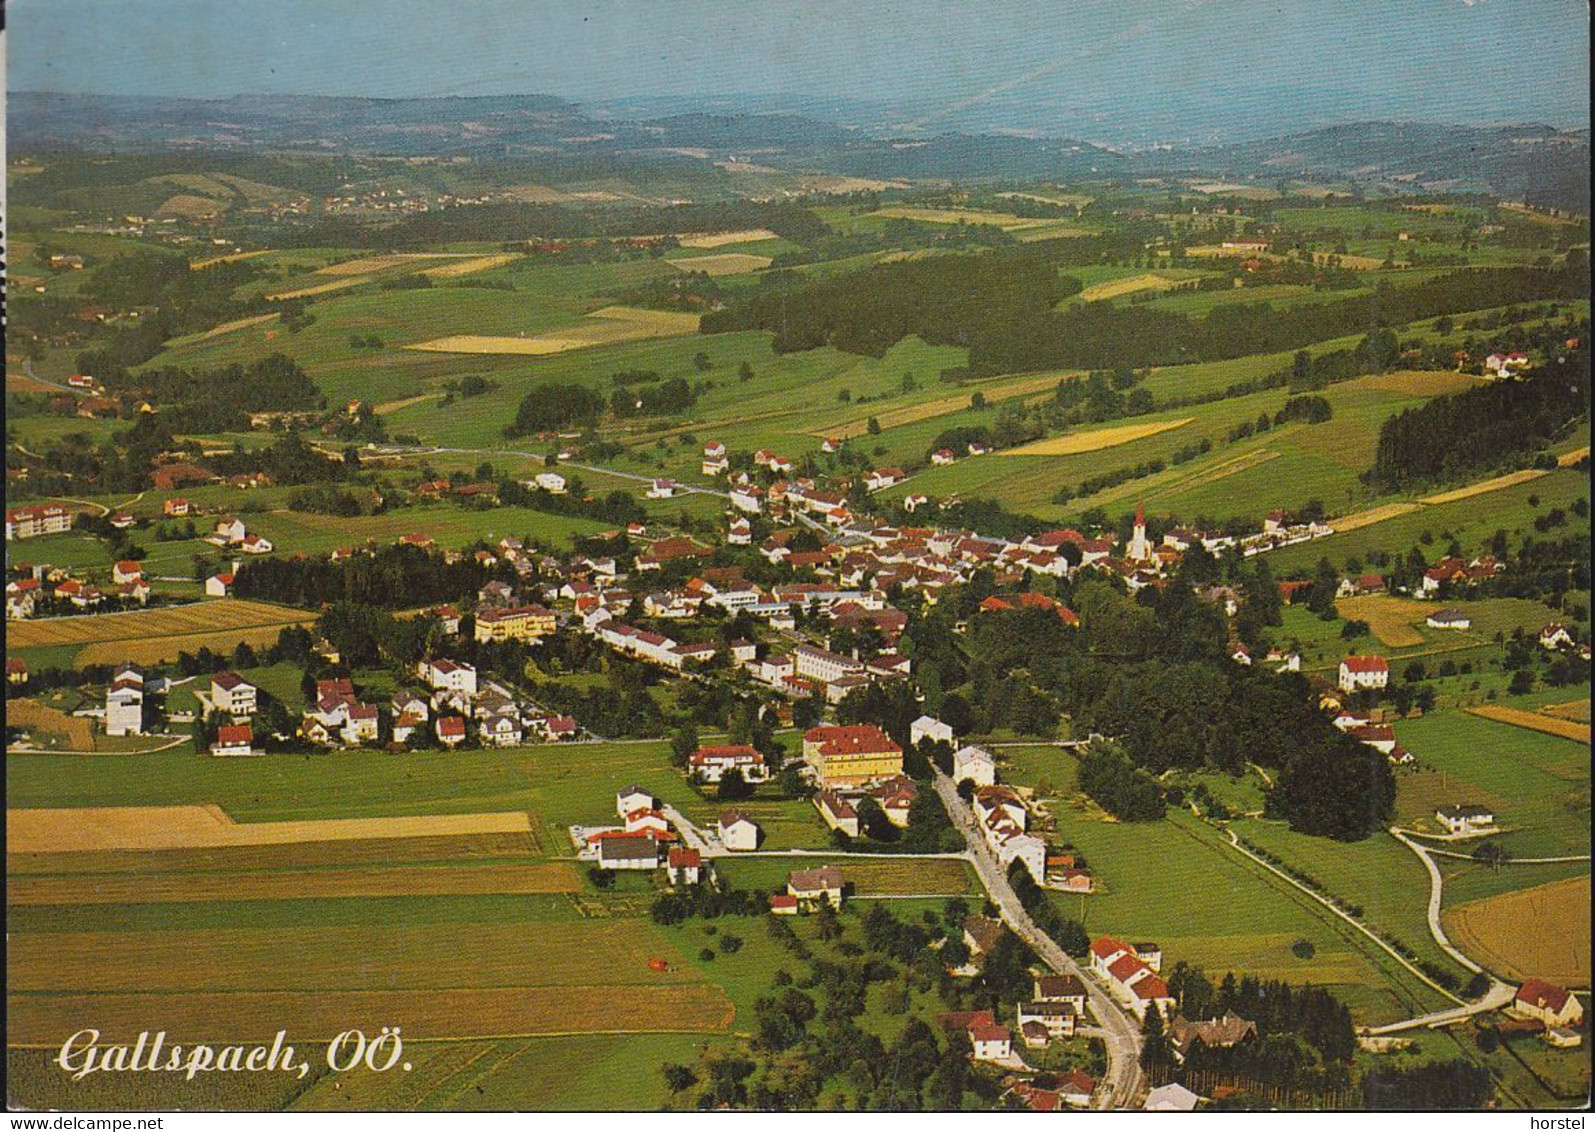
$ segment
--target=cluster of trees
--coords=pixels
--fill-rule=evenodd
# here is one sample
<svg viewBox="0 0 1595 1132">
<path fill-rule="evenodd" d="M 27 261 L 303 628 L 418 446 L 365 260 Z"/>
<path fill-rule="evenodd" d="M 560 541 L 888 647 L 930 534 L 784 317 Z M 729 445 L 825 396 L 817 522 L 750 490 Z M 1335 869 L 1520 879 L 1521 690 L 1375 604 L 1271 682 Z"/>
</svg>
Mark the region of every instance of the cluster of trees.
<svg viewBox="0 0 1595 1132">
<path fill-rule="evenodd" d="M 459 602 L 472 597 L 488 581 L 499 576 L 467 555 L 451 563 L 441 554 L 417 547 L 394 545 L 336 563 L 327 558 L 258 558 L 241 563 L 234 585 L 236 596 L 310 608 L 345 601 L 386 609 L 408 608 L 420 604 Z"/>
<path fill-rule="evenodd" d="M 1093 744 L 1082 760 L 1079 775 L 1080 787 L 1106 811 L 1124 822 L 1160 820 L 1166 811 L 1166 792 L 1158 781 L 1132 761 L 1126 753 L 1109 743 Z"/>
<path fill-rule="evenodd" d="M 1432 399 L 1421 407 L 1407 409 L 1386 421 L 1381 429 L 1374 464 L 1364 479 L 1392 490 L 1417 482 L 1446 478 L 1529 453 L 1562 433 L 1575 420 L 1588 417 L 1590 406 L 1589 351 L 1581 346 L 1548 363 L 1521 381 L 1505 381 Z"/>
<path fill-rule="evenodd" d="M 915 333 L 934 343 L 969 346 L 971 372 L 981 375 L 1077 366 L 1100 368 L 1176 364 L 1290 349 L 1334 337 L 1373 331 L 1362 364 L 1383 370 L 1392 360 L 1392 336 L 1378 330 L 1455 311 L 1496 307 L 1507 301 L 1579 297 L 1588 285 L 1582 264 L 1555 268 L 1466 269 L 1403 287 L 1376 286 L 1373 293 L 1277 310 L 1267 303 L 1223 305 L 1201 318 L 1129 305 L 1079 304 L 1060 311 L 1053 308 L 1072 289 L 1058 276 L 1063 240 L 973 256 L 949 256 L 875 266 L 847 275 L 769 287 L 703 319 L 704 332 L 750 329 L 771 330 L 781 351 L 800 350 L 828 343 L 849 351 L 879 356 L 901 337 Z"/>
<path fill-rule="evenodd" d="M 535 387 L 524 396 L 518 407 L 514 421 L 504 429 L 505 437 L 510 438 L 579 426 L 594 426 L 605 409 L 605 401 L 599 393 L 582 385 L 566 383 L 545 383 Z"/>
<path fill-rule="evenodd" d="M 1462 1059 L 1454 1059 L 1404 1068 L 1381 1066 L 1372 1069 L 1362 1077 L 1362 1100 L 1365 1108 L 1373 1110 L 1462 1111 L 1480 1109 L 1493 1094 L 1493 1081 L 1488 1068 Z"/>
</svg>

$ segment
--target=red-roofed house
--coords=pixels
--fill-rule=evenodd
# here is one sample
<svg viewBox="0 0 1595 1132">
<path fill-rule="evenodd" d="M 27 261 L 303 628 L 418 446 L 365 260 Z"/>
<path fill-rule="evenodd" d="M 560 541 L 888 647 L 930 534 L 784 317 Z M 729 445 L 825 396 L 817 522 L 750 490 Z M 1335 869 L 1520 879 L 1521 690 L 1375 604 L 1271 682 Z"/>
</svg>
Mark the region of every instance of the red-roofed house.
<svg viewBox="0 0 1595 1132">
<path fill-rule="evenodd" d="M 1511 1007 L 1513 1013 L 1540 1020 L 1548 1027 L 1578 1026 L 1583 1020 L 1583 1008 L 1577 997 L 1564 988 L 1537 978 L 1529 978 L 1520 988 Z"/>
<path fill-rule="evenodd" d="M 218 728 L 217 737 L 209 751 L 214 755 L 251 755 L 255 753 L 252 746 L 252 728 L 247 725 L 227 725 Z"/>
<path fill-rule="evenodd" d="M 746 783 L 764 782 L 768 777 L 768 767 L 762 754 L 750 745 L 701 746 L 691 757 L 689 763 L 690 773 L 708 783 L 719 783 L 727 770 L 737 769 Z"/>
<path fill-rule="evenodd" d="M 700 880 L 702 865 L 700 852 L 696 849 L 681 847 L 671 847 L 667 857 L 667 873 L 671 883 L 697 884 Z"/>
<path fill-rule="evenodd" d="M 1361 656 L 1353 655 L 1344 658 L 1340 665 L 1338 684 L 1342 691 L 1353 692 L 1364 689 L 1382 689 L 1387 686 L 1389 678 L 1389 664 L 1385 658 L 1378 656 Z"/>
</svg>

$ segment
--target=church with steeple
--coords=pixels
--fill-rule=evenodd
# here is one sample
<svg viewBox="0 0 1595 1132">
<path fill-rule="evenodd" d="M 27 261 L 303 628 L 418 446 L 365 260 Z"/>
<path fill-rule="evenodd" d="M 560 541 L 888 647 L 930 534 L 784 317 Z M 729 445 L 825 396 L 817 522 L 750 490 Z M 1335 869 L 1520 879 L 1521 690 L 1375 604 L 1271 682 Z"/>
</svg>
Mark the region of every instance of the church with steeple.
<svg viewBox="0 0 1595 1132">
<path fill-rule="evenodd" d="M 1150 562 L 1154 557 L 1154 549 L 1147 536 L 1144 515 L 1144 504 L 1138 503 L 1131 539 L 1127 545 L 1125 557 L 1128 562 Z"/>
</svg>

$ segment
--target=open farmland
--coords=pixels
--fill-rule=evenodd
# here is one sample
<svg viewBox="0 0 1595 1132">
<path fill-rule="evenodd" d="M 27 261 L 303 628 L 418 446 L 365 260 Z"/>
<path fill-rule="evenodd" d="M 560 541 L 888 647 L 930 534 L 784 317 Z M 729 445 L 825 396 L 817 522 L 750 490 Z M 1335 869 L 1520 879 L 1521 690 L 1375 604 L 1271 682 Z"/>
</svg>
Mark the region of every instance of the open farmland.
<svg viewBox="0 0 1595 1132">
<path fill-rule="evenodd" d="M 89 751 L 95 750 L 95 735 L 89 719 L 73 716 L 34 700 L 17 699 L 8 701 L 6 708 L 7 724 L 37 735 L 58 735 L 72 750 Z"/>
<path fill-rule="evenodd" d="M 1384 644 L 1394 649 L 1424 644 L 1425 637 L 1414 628 L 1414 624 L 1422 621 L 1435 610 L 1433 604 L 1379 594 L 1340 599 L 1335 607 L 1345 619 L 1366 621 L 1374 634 Z"/>
<path fill-rule="evenodd" d="M 179 651 L 194 652 L 205 645 L 216 651 L 229 651 L 241 640 L 256 644 L 271 642 L 284 626 L 310 624 L 316 617 L 310 612 L 258 602 L 230 599 L 116 614 L 32 620 L 8 626 L 7 651 L 47 648 L 76 647 L 78 664 L 131 662 L 155 663 L 176 658 Z"/>
<path fill-rule="evenodd" d="M 1418 502 L 1431 506 L 1460 501 L 1480 495 L 1530 482 L 1543 477 L 1548 472 L 1534 469 L 1525 469 L 1483 481 L 1460 488 L 1424 497 Z"/>
<path fill-rule="evenodd" d="M 14 853 L 201 848 L 401 837 L 430 837 L 528 831 L 528 815 L 515 812 L 238 823 L 217 806 L 141 806 L 70 809 L 7 809 L 6 852 Z"/>
<path fill-rule="evenodd" d="M 1012 449 L 1002 450 L 999 454 L 1005 456 L 1058 456 L 1082 454 L 1119 446 L 1179 428 L 1191 423 L 1194 418 L 1187 417 L 1177 419 L 1099 429 L 1040 440 Z"/>
<path fill-rule="evenodd" d="M 1444 923 L 1448 934 L 1457 945 L 1492 970 L 1515 980 L 1537 976 L 1565 986 L 1588 987 L 1591 976 L 1590 932 L 1591 889 L 1588 875 L 1578 878 L 1556 881 L 1473 901 L 1445 910 Z M 1532 923 L 1532 932 L 1523 928 Z"/>
<path fill-rule="evenodd" d="M 1588 745 L 1590 741 L 1590 728 L 1587 716 L 1582 722 L 1569 719 L 1555 718 L 1543 713 L 1526 711 L 1497 704 L 1490 704 L 1467 708 L 1469 712 L 1481 717 L 1545 733 Z"/>
<path fill-rule="evenodd" d="M 854 438 L 867 433 L 869 420 L 874 419 L 883 430 L 951 414 L 969 408 L 971 395 L 978 390 L 985 397 L 988 405 L 999 403 L 1004 400 L 1045 392 L 1055 388 L 1062 375 L 1052 374 L 995 383 L 972 385 L 968 394 L 955 397 L 945 397 L 878 412 L 871 417 L 857 419 L 812 433 L 817 437 Z"/>
<path fill-rule="evenodd" d="M 1087 302 L 1108 300 L 1131 294 L 1152 290 L 1165 290 L 1178 284 L 1180 280 L 1157 273 L 1147 273 L 1097 284 L 1087 287 L 1079 293 L 1079 298 Z"/>
<path fill-rule="evenodd" d="M 695 249 L 714 249 L 731 245 L 771 240 L 780 238 L 775 233 L 766 229 L 748 229 L 711 233 L 700 233 L 678 234 L 677 239 L 680 247 Z"/>
<path fill-rule="evenodd" d="M 738 886 L 763 890 L 784 889 L 788 875 L 795 869 L 834 864 L 842 869 L 844 882 L 852 886 L 851 894 L 861 898 L 881 896 L 946 896 L 966 894 L 977 890 L 974 874 L 963 860 L 943 858 L 872 858 L 866 854 L 848 857 L 787 859 L 772 858 L 758 859 L 728 857 L 719 861 L 719 867 Z"/>
<path fill-rule="evenodd" d="M 503 337 L 463 334 L 434 339 L 407 346 L 411 350 L 471 354 L 515 354 L 537 356 L 561 353 L 593 346 L 610 345 L 643 339 L 693 334 L 698 328 L 698 315 L 612 306 L 592 312 L 588 317 L 594 321 L 525 337 Z"/>
<path fill-rule="evenodd" d="M 520 257 L 513 253 L 504 253 L 470 258 L 423 269 L 418 274 L 434 279 L 450 279 L 463 277 L 503 266 L 516 261 Z"/>
<path fill-rule="evenodd" d="M 317 296 L 343 290 L 371 282 L 371 276 L 350 276 L 332 280 L 328 282 L 298 287 L 272 293 L 265 296 L 269 301 L 276 301 Z"/>
<path fill-rule="evenodd" d="M 771 257 L 744 253 L 727 253 L 723 254 L 677 258 L 668 261 L 673 267 L 685 272 L 701 272 L 713 277 L 746 274 L 768 267 L 772 261 Z"/>
</svg>

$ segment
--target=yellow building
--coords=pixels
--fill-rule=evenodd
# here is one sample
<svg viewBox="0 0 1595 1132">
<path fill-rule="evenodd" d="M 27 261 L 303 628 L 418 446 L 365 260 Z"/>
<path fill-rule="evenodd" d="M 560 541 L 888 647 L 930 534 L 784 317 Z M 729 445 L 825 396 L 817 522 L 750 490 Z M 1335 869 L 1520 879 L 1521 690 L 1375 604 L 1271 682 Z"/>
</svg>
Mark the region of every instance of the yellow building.
<svg viewBox="0 0 1595 1132">
<path fill-rule="evenodd" d="M 902 749 L 877 727 L 870 725 L 815 727 L 804 734 L 803 753 L 806 762 L 815 771 L 820 787 L 856 786 L 902 774 Z"/>
<path fill-rule="evenodd" d="M 539 605 L 531 605 L 502 609 L 482 609 L 476 615 L 474 636 L 476 641 L 481 643 L 510 640 L 532 640 L 554 633 L 557 621 L 553 612 Z"/>
</svg>

